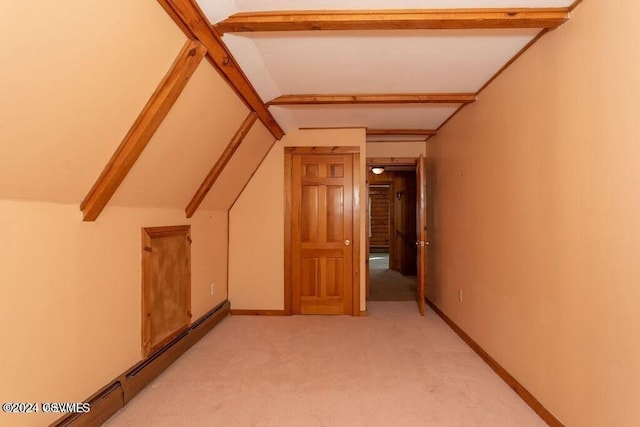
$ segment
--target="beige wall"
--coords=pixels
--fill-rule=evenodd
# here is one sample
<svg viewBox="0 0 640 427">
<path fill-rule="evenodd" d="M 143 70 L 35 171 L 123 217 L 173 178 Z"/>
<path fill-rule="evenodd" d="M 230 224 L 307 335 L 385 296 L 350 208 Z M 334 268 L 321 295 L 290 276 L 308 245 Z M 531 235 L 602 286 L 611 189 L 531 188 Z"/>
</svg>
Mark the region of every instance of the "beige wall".
<svg viewBox="0 0 640 427">
<path fill-rule="evenodd" d="M 3 1 L 0 7 L 0 48 L 3 58 L 0 68 L 0 81 L 5 82 L 0 91 L 0 197 L 78 203 L 85 195 L 172 63 L 186 39 L 156 1 L 103 0 L 73 0 L 65 2 L 64 7 L 47 0 Z"/>
<path fill-rule="evenodd" d="M 79 205 L 181 49 L 186 38 L 156 1 L 114 1 L 73 0 L 62 6 L 43 0 L 24 2 L 2 2 L 0 17 L 0 49 L 7 59 L 0 68 L 2 85 L 0 101 L 0 224 L 3 231 L 0 252 L 0 332 L 4 343 L 0 357 L 0 402 L 81 401 L 141 359 L 141 227 L 188 224 L 192 225 L 192 312 L 195 320 L 227 298 L 228 209 L 202 209 L 189 221 L 183 209 L 249 111 L 207 61 L 203 61 L 118 192 L 95 223 L 83 223 Z M 60 415 L 0 415 L 0 425 L 44 425 Z M 251 132 L 262 142 L 265 131 L 260 123 Z M 216 283 L 214 296 L 210 294 L 211 283 Z"/>
<path fill-rule="evenodd" d="M 388 141 L 384 142 L 367 142 L 367 157 L 370 158 L 405 157 L 418 157 L 426 154 L 426 145 L 424 141 Z"/>
<path fill-rule="evenodd" d="M 3 231 L 0 277 L 3 296 L 0 300 L 0 331 L 4 343 L 0 368 L 0 401 L 81 401 L 141 359 L 141 272 L 141 227 L 167 225 L 192 224 L 192 310 L 195 320 L 226 298 L 226 212 L 198 212 L 192 220 L 185 220 L 183 210 L 109 208 L 96 223 L 83 223 L 77 205 L 0 200 L 0 226 Z M 58 416 L 1 414 L 0 424 L 23 425 L 42 425 Z M 216 283 L 216 294 L 210 295 L 210 283 Z"/>
<path fill-rule="evenodd" d="M 299 130 L 290 132 L 280 141 L 276 143 L 230 212 L 229 293 L 229 298 L 233 309 L 267 309 L 280 310 L 284 307 L 284 146 L 359 146 L 361 150 L 361 189 L 365 189 L 366 167 L 364 160 L 366 154 L 365 129 L 328 129 L 326 130 Z M 366 205 L 361 202 L 361 266 L 361 310 L 365 310 L 365 238 Z"/>
<path fill-rule="evenodd" d="M 640 39 L 636 16 L 640 14 L 638 2 L 618 1 L 585 1 L 576 9 L 570 22 L 545 36 L 483 92 L 476 103 L 465 108 L 428 144 L 432 162 L 432 269 L 428 296 L 567 426 L 640 426 L 640 309 L 640 267 L 638 247 L 640 240 L 640 127 L 636 104 L 640 94 L 640 57 L 632 43 Z M 463 302 L 457 302 L 458 290 L 463 290 Z"/>
</svg>

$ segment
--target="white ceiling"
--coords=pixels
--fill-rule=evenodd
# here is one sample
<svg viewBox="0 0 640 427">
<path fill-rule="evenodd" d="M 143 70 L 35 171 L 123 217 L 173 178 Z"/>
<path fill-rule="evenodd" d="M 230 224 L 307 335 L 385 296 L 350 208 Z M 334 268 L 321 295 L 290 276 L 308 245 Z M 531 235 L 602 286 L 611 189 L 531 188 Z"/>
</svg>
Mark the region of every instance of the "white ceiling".
<svg viewBox="0 0 640 427">
<path fill-rule="evenodd" d="M 510 7 L 517 8 L 540 7 L 568 7 L 574 0 L 198 0 L 199 5 L 212 23 L 216 23 L 235 13 L 255 11 L 309 10 L 338 10 L 361 9 L 428 9 L 451 8 L 503 8 Z"/>
<path fill-rule="evenodd" d="M 223 36 L 225 42 L 261 96 L 271 95 L 271 81 L 275 82 L 280 94 L 327 93 L 364 93 L 475 92 L 505 63 L 511 58 L 541 30 L 535 29 L 503 30 L 421 30 L 286 32 L 264 33 L 243 33 Z M 257 48 L 270 79 L 264 79 L 264 68 L 255 67 L 256 52 L 237 45 L 237 39 L 250 39 Z"/>
<path fill-rule="evenodd" d="M 505 64 L 539 33 L 541 29 L 501 29 L 497 30 L 417 30 L 250 32 L 224 35 L 223 40 L 265 103 L 280 95 L 305 94 L 376 93 L 433 93 L 476 92 Z M 437 128 L 457 109 L 458 105 L 413 104 L 409 105 L 361 105 L 285 106 L 269 107 L 274 116 L 285 131 L 306 127 Z M 235 13 L 254 11 L 333 9 L 418 9 L 516 7 L 568 7 L 573 0 L 270 0 L 199 0 L 199 4 L 211 22 L 216 23 Z"/>
<path fill-rule="evenodd" d="M 289 119 L 282 114 L 284 109 L 291 116 L 298 128 L 329 127 L 349 127 L 413 129 L 432 129 L 437 127 L 459 108 L 460 104 L 402 104 L 398 105 L 338 105 L 334 106 L 322 105 L 272 106 L 270 110 L 278 122 L 287 123 Z"/>
</svg>

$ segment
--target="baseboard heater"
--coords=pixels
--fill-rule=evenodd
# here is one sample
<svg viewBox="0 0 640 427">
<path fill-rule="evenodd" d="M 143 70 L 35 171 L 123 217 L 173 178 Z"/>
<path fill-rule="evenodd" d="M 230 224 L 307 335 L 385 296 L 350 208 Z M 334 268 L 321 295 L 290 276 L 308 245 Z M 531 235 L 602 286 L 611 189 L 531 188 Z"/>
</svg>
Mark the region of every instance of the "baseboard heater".
<svg viewBox="0 0 640 427">
<path fill-rule="evenodd" d="M 185 331 L 144 360 L 138 363 L 84 401 L 91 404 L 91 410 L 87 413 L 71 414 L 55 421 L 49 426 L 56 427 L 77 427 L 101 425 L 134 398 L 137 394 L 222 320 L 230 311 L 230 303 L 225 301 L 207 313 L 196 321 Z"/>
</svg>

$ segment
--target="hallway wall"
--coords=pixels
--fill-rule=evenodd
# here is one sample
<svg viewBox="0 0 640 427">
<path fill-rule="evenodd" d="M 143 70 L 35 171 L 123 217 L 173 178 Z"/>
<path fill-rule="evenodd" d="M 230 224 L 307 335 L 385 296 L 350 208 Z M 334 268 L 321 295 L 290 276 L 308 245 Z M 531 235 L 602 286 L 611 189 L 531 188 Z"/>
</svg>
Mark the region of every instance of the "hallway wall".
<svg viewBox="0 0 640 427">
<path fill-rule="evenodd" d="M 638 247 L 640 240 L 640 124 L 636 105 L 640 95 L 640 56 L 635 44 L 640 37 L 637 20 L 640 10 L 638 2 L 585 0 L 574 12 L 571 21 L 542 38 L 449 123 L 427 143 L 431 163 L 431 255 L 428 297 L 567 426 L 640 426 L 640 309 L 640 267 Z M 463 291 L 463 302 L 458 302 L 458 290 Z"/>
</svg>

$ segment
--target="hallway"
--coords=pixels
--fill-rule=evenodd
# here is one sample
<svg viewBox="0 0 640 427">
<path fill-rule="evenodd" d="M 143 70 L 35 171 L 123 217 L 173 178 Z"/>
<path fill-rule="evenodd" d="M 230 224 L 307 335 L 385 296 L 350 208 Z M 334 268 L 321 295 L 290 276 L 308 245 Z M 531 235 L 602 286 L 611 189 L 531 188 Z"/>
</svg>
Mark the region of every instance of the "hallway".
<svg viewBox="0 0 640 427">
<path fill-rule="evenodd" d="M 371 302 L 368 318 L 313 316 L 273 317 L 230 316 L 206 336 L 105 425 L 111 426 L 172 426 L 176 425 L 277 426 L 544 426 L 544 422 L 429 308 L 425 319 L 419 318 L 414 302 Z"/>
<path fill-rule="evenodd" d="M 371 253 L 369 257 L 370 291 L 368 301 L 416 301 L 416 276 L 406 276 L 397 271 L 389 269 L 389 253 Z"/>
</svg>

